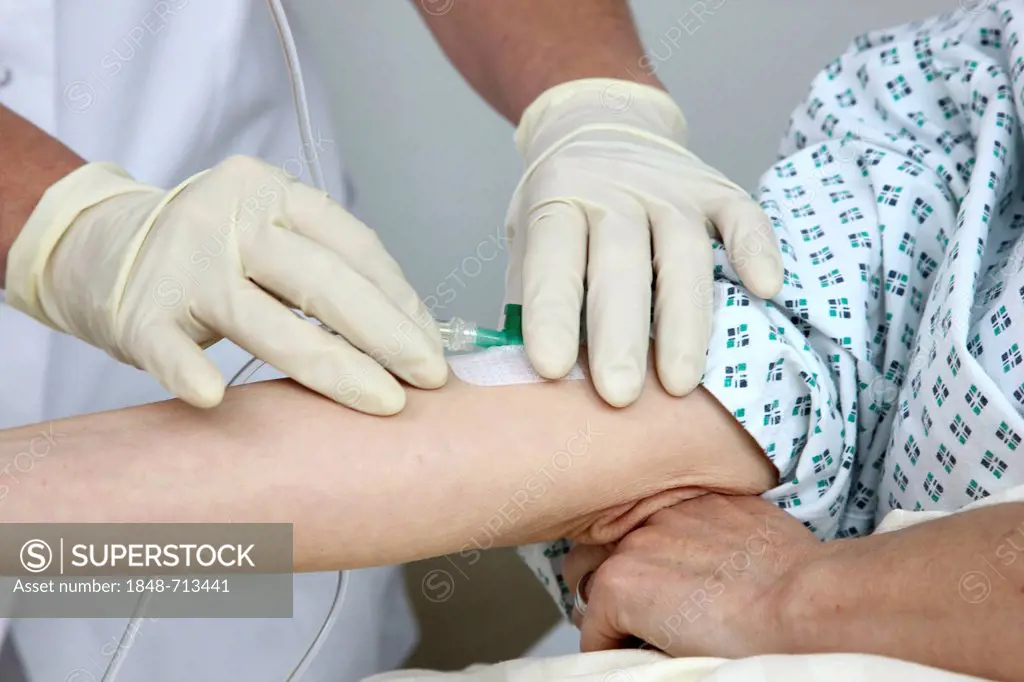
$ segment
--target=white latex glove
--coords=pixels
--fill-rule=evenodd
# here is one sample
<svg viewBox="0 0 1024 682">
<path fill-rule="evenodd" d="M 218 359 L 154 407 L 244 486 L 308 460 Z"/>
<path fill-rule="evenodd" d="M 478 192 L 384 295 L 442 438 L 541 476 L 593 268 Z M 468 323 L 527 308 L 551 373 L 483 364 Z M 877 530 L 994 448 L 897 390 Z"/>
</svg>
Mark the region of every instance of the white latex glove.
<svg viewBox="0 0 1024 682">
<path fill-rule="evenodd" d="M 315 391 L 358 410 L 383 415 L 401 411 L 406 394 L 391 372 L 417 387 L 435 388 L 445 384 L 447 373 L 440 336 L 432 318 L 374 232 L 321 192 L 254 158 L 238 156 L 193 177 L 169 192 L 140 184 L 114 164 L 87 164 L 48 189 L 10 251 L 6 285 L 8 302 L 47 325 L 91 343 L 121 361 L 149 372 L 169 391 L 198 408 L 219 405 L 224 393 L 224 378 L 202 349 L 225 337 Z M 295 315 L 287 306 L 294 306 L 340 333 L 342 339 Z"/>
<path fill-rule="evenodd" d="M 506 303 L 522 303 L 524 343 L 536 372 L 551 380 L 564 376 L 576 361 L 580 340 L 581 305 L 586 283 L 586 331 L 591 373 L 599 394 L 613 406 L 625 406 L 638 399 L 645 377 L 649 342 L 653 274 L 656 368 L 666 391 L 679 397 L 693 391 L 702 377 L 712 321 L 713 237 L 722 239 L 735 270 L 751 293 L 769 299 L 781 290 L 783 269 L 779 249 L 768 218 L 748 193 L 685 149 L 687 128 L 683 113 L 667 93 L 649 86 L 619 80 L 590 79 L 564 83 L 543 93 L 524 113 L 515 140 L 527 169 L 511 203 L 506 227 L 511 244 Z"/>
</svg>

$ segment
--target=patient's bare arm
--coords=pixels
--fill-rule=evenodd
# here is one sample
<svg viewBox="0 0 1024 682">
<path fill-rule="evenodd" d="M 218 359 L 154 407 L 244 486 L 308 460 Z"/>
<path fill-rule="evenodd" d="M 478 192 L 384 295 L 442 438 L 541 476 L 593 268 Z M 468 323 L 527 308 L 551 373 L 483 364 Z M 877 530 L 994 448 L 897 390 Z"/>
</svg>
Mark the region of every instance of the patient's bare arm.
<svg viewBox="0 0 1024 682">
<path fill-rule="evenodd" d="M 684 399 L 672 398 L 651 382 L 636 405 L 619 411 L 606 405 L 587 381 L 484 388 L 453 382 L 438 391 L 410 391 L 407 407 L 399 416 L 380 418 L 349 411 L 288 381 L 272 381 L 229 390 L 222 407 L 204 412 L 173 401 L 0 432 L 0 467 L 7 466 L 34 441 L 49 448 L 28 473 L 2 482 L 8 488 L 0 503 L 1 522 L 219 522 L 293 522 L 295 571 L 337 569 L 394 563 L 457 551 L 482 534 L 495 514 L 506 519 L 494 543 L 507 546 L 567 536 L 583 541 L 604 542 L 618 539 L 658 509 L 707 490 L 741 494 L 758 494 L 775 484 L 776 470 L 728 413 L 703 389 Z M 41 430 L 50 434 L 48 443 L 38 438 Z"/>
</svg>

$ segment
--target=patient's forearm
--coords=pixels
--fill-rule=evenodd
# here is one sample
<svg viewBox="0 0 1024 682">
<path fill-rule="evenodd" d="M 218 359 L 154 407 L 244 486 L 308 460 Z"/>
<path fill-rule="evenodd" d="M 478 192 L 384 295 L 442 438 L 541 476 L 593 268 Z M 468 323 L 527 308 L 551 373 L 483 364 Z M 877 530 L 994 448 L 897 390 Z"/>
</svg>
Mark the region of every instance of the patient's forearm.
<svg viewBox="0 0 1024 682">
<path fill-rule="evenodd" d="M 786 591 L 787 607 L 780 630 L 790 634 L 788 653 L 856 652 L 894 657 L 988 679 L 1024 680 L 1024 661 L 1016 648 L 1022 641 L 1020 624 L 1024 603 L 1024 562 L 1017 562 L 1024 547 L 1024 503 L 1008 503 L 969 511 L 888 533 L 827 544 L 824 556 L 799 572 Z"/>
<path fill-rule="evenodd" d="M 634 407 L 619 411 L 604 404 L 586 381 L 482 389 L 455 382 L 433 392 L 411 391 L 406 409 L 395 418 L 372 417 L 344 409 L 285 380 L 230 389 L 221 408 L 204 412 L 173 401 L 0 432 L 0 467 L 6 466 L 1 522 L 293 522 L 296 571 L 335 569 L 399 562 L 457 551 L 472 543 L 508 545 L 588 533 L 595 522 L 631 509 L 637 500 L 687 494 L 695 487 L 742 493 L 758 493 L 774 484 L 775 471 L 728 413 L 702 390 L 682 400 L 666 396 L 654 382 Z M 48 448 L 27 473 L 17 473 L 17 453 Z M 626 530 L 599 523 L 598 542 Z"/>
</svg>

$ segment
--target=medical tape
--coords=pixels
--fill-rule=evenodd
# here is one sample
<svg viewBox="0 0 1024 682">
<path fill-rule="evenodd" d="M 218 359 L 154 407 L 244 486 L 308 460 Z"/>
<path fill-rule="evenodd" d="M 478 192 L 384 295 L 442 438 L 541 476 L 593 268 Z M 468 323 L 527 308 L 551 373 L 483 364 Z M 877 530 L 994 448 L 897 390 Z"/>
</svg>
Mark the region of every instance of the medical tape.
<svg viewBox="0 0 1024 682">
<path fill-rule="evenodd" d="M 460 380 L 473 385 L 482 386 L 502 386 L 545 382 L 549 380 L 537 374 L 530 362 L 522 345 L 511 345 L 492 348 L 465 354 L 449 356 L 447 360 L 451 369 Z M 586 374 L 578 361 L 561 381 L 581 380 L 586 378 Z"/>
</svg>

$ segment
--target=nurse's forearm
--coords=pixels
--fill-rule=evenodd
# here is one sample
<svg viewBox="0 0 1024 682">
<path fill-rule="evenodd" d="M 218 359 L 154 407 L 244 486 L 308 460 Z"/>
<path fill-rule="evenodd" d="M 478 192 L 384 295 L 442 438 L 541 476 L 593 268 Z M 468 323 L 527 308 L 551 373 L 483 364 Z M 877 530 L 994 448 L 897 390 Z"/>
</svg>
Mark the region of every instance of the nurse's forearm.
<svg viewBox="0 0 1024 682">
<path fill-rule="evenodd" d="M 566 81 L 591 77 L 606 77 L 627 79 L 661 87 L 660 81 L 641 66 L 644 53 L 626 0 L 498 0 L 483 2 L 456 0 L 414 0 L 430 29 L 448 57 L 476 91 L 504 116 L 516 124 L 527 106 L 546 89 Z"/>
<path fill-rule="evenodd" d="M 64 145 L 9 109 L 0 105 L 0 286 L 6 281 L 7 256 L 11 247 L 45 190 L 58 180 L 85 163 L 82 159 Z"/>
<path fill-rule="evenodd" d="M 606 406 L 586 381 L 480 389 L 454 381 L 439 391 L 410 391 L 406 410 L 392 418 L 371 417 L 342 408 L 285 380 L 229 389 L 222 407 L 197 411 L 176 400 L 0 433 L 0 522 L 293 522 L 296 571 L 326 570 L 395 563 L 480 547 L 507 546 L 573 535 L 600 542 L 616 539 L 659 508 L 708 489 L 745 494 L 761 492 L 774 484 L 776 471 L 726 411 L 701 390 L 681 400 L 667 395 L 653 381 L 635 406 L 620 411 Z"/>
</svg>

